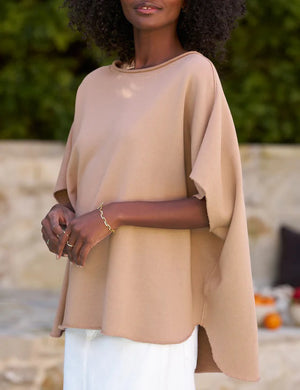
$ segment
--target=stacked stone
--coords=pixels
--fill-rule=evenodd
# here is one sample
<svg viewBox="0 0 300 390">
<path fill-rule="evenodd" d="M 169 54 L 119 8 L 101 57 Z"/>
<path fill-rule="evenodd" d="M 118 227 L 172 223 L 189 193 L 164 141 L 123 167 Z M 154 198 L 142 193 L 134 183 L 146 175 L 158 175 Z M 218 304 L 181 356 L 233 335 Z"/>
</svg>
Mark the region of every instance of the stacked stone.
<svg viewBox="0 0 300 390">
<path fill-rule="evenodd" d="M 0 390 L 62 390 L 63 376 L 64 337 L 57 339 L 49 337 L 50 326 L 53 319 L 58 298 L 58 293 L 44 290 L 30 290 L 0 289 L 0 347 Z"/>
</svg>

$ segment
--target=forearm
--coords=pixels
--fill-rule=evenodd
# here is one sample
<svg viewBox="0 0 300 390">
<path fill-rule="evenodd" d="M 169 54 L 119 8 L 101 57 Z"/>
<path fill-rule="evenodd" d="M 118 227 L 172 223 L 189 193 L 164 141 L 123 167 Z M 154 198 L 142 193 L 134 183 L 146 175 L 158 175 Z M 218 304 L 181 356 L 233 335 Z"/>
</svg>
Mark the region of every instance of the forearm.
<svg viewBox="0 0 300 390">
<path fill-rule="evenodd" d="M 115 227 L 126 225 L 145 227 L 167 228 L 176 229 L 188 229 L 208 227 L 208 219 L 206 207 L 206 202 L 205 198 L 200 200 L 194 197 L 168 201 L 139 201 L 115 202 L 107 205 L 106 208 L 107 214 L 111 220 Z M 105 205 L 104 207 L 104 215 L 105 213 Z"/>
</svg>

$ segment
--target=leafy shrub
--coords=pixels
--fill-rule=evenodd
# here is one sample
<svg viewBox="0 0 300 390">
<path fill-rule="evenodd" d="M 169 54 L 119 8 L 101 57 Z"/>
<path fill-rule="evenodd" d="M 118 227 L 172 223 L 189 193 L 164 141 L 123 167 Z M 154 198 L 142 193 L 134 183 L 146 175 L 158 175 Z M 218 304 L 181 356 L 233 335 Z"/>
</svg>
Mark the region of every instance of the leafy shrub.
<svg viewBox="0 0 300 390">
<path fill-rule="evenodd" d="M 114 58 L 107 58 L 103 52 L 87 46 L 80 36 L 69 28 L 66 9 L 61 8 L 62 0 L 7 0 L 0 3 L 1 22 L 0 27 L 1 44 L 0 49 L 0 138 L 5 139 L 65 139 L 73 119 L 76 88 L 85 75 L 97 67 L 111 63 Z M 248 11 L 246 17 L 242 19 L 228 44 L 228 61 L 223 64 L 216 64 L 220 75 L 236 126 L 240 142 L 256 142 L 291 143 L 300 141 L 299 122 L 300 91 L 297 87 L 299 83 L 299 70 L 300 56 L 298 39 L 299 35 L 300 5 L 299 0 L 264 2 L 257 0 L 248 0 Z"/>
<path fill-rule="evenodd" d="M 239 27 L 235 31 L 228 46 L 228 54 L 229 62 L 222 68 L 221 73 L 225 92 L 233 114 L 240 142 L 290 143 L 299 142 L 300 138 L 299 126 L 300 122 L 300 71 L 299 67 L 300 61 L 299 38 L 300 2 L 296 0 L 279 0 L 262 2 L 258 0 L 248 0 L 246 17 L 240 21 Z"/>
</svg>

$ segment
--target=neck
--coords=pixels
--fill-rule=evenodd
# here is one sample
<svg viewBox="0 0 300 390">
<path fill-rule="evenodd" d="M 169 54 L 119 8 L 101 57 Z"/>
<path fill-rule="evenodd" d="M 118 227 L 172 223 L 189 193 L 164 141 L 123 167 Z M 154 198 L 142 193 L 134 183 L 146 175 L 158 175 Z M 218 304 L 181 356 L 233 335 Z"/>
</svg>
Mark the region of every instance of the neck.
<svg viewBox="0 0 300 390">
<path fill-rule="evenodd" d="M 159 64 L 185 52 L 178 38 L 175 28 L 171 30 L 169 25 L 168 28 L 153 30 L 139 30 L 135 28 L 134 29 L 135 56 L 134 60 L 135 64 L 135 69 L 153 66 Z"/>
</svg>

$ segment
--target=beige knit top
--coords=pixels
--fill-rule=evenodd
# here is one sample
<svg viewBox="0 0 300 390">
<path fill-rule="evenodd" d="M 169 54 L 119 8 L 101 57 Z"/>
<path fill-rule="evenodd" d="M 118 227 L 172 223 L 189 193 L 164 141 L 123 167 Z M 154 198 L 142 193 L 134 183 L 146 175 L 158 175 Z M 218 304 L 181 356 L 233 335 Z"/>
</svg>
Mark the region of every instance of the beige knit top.
<svg viewBox="0 0 300 390">
<path fill-rule="evenodd" d="M 60 337 L 66 327 L 101 329 L 104 334 L 123 337 L 143 342 L 165 344 L 182 342 L 190 336 L 196 324 L 200 324 L 198 336 L 198 360 L 195 372 L 222 372 L 226 375 L 248 381 L 259 381 L 257 328 L 239 149 L 234 125 L 215 66 L 199 52 L 189 51 L 157 65 L 138 69 L 129 69 L 117 59 L 110 65 L 100 67 L 88 74 L 79 86 L 76 96 L 75 112 L 54 194 L 60 202 L 67 194 L 78 216 L 93 210 L 102 202 L 127 201 L 161 201 L 187 197 L 184 162 L 184 130 L 191 134 L 190 151 L 192 168 L 189 177 L 197 189 L 193 195 L 199 198 L 206 197 L 210 228 L 194 229 L 175 229 L 122 226 L 92 249 L 83 268 L 78 268 L 66 259 L 66 269 L 56 316 L 50 336 Z"/>
</svg>

